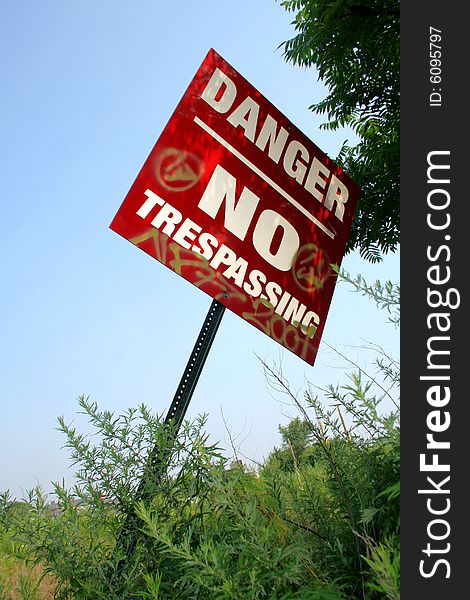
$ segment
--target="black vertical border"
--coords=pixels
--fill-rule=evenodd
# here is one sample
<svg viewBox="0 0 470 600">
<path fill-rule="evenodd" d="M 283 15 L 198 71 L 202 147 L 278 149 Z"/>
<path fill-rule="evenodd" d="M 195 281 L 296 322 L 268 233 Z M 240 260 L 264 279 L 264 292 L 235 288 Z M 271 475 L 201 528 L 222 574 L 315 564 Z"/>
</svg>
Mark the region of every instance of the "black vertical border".
<svg viewBox="0 0 470 600">
<path fill-rule="evenodd" d="M 468 514 L 470 507 L 470 487 L 466 484 L 470 479 L 470 438 L 469 397 L 465 376 L 470 374 L 470 353 L 467 348 L 468 306 L 466 294 L 467 264 L 470 253 L 470 232 L 466 232 L 470 201 L 469 187 L 466 180 L 470 177 L 468 124 L 470 104 L 466 92 L 469 68 L 470 29 L 463 12 L 465 4 L 450 0 L 421 2 L 407 0 L 401 3 L 401 261 L 402 317 L 401 325 L 402 499 L 401 519 L 402 529 L 401 578 L 403 600 L 468 598 L 470 526 Z M 418 489 L 430 488 L 425 476 L 434 474 L 420 472 L 419 455 L 426 451 L 427 415 L 433 409 L 426 401 L 426 391 L 431 382 L 420 381 L 420 376 L 427 373 L 427 341 L 431 333 L 425 320 L 432 310 L 427 305 L 427 270 L 431 264 L 426 255 L 428 246 L 435 248 L 447 243 L 451 253 L 450 261 L 445 260 L 447 253 L 443 251 L 439 263 L 451 268 L 451 278 L 447 286 L 459 289 L 461 300 L 459 309 L 449 309 L 451 324 L 449 335 L 450 355 L 442 359 L 449 364 L 451 399 L 445 410 L 450 411 L 451 423 L 449 429 L 435 438 L 450 441 L 450 449 L 439 453 L 441 462 L 450 462 L 449 495 L 434 494 L 436 508 L 444 505 L 444 497 L 450 497 L 450 511 L 441 518 L 448 520 L 451 530 L 448 538 L 441 541 L 430 540 L 427 531 L 428 524 L 435 517 L 427 511 L 427 496 L 418 494 Z M 426 174 L 428 152 L 450 150 L 450 185 L 445 187 L 451 194 L 450 214 L 451 224 L 446 232 L 432 231 L 427 224 L 427 195 L 430 189 Z M 433 86 L 430 81 L 429 27 L 442 30 L 442 82 Z M 419 573 L 420 560 L 426 559 L 427 573 L 439 558 L 447 560 L 450 566 L 450 578 L 445 564 L 438 565 L 433 576 L 426 578 Z M 429 96 L 433 88 L 441 88 L 442 106 L 429 106 Z M 449 543 L 449 552 L 431 554 L 429 559 L 423 551 L 429 541 L 435 549 L 442 549 Z M 435 481 L 440 482 L 447 474 L 435 472 Z M 444 532 L 446 528 L 435 526 L 434 533 Z M 450 240 L 444 240 L 444 235 L 450 235 Z"/>
</svg>

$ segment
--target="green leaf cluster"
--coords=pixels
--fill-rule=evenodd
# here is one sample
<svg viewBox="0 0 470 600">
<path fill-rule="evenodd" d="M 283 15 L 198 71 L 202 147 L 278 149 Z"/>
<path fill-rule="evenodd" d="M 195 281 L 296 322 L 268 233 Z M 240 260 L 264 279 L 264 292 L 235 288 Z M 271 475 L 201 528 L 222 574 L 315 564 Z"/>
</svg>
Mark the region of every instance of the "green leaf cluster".
<svg viewBox="0 0 470 600">
<path fill-rule="evenodd" d="M 364 257 L 373 262 L 381 260 L 381 253 L 395 250 L 399 240 L 399 144 L 400 110 L 399 78 L 400 66 L 399 35 L 400 27 L 400 2 L 395 0 L 283 0 L 281 5 L 296 15 L 293 22 L 297 35 L 283 44 L 285 58 L 297 66 L 315 66 L 320 80 L 327 86 L 328 96 L 309 108 L 327 116 L 329 120 L 322 127 L 334 131 L 344 126 L 351 127 L 360 139 L 354 146 L 345 142 L 337 159 L 362 189 L 358 210 L 352 228 L 348 249 L 357 248 Z"/>
</svg>

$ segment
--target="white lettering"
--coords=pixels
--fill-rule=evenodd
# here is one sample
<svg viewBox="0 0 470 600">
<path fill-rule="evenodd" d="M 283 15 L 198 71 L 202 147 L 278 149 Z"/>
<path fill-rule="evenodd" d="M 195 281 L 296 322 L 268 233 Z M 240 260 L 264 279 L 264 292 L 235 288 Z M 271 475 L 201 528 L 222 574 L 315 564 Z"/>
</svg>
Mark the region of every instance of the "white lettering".
<svg viewBox="0 0 470 600">
<path fill-rule="evenodd" d="M 198 205 L 200 209 L 207 213 L 210 217 L 215 218 L 225 199 L 225 210 L 224 227 L 242 240 L 245 238 L 248 228 L 253 217 L 260 198 L 247 188 L 243 188 L 241 195 L 237 202 L 235 194 L 236 190 L 236 178 L 229 173 L 221 166 L 217 165 Z"/>
<path fill-rule="evenodd" d="M 235 262 L 237 258 L 235 253 L 229 248 L 224 244 L 222 244 L 211 261 L 210 266 L 216 269 L 222 264 L 229 266 Z"/>
<path fill-rule="evenodd" d="M 335 202 L 336 202 L 335 216 L 341 221 L 343 221 L 344 211 L 344 206 L 348 199 L 349 192 L 346 186 L 334 175 L 333 175 L 330 182 L 324 204 L 327 209 L 332 210 Z"/>
<path fill-rule="evenodd" d="M 174 241 L 175 241 L 182 246 L 187 249 L 191 249 L 191 243 L 195 240 L 197 233 L 201 232 L 202 228 L 187 217 L 173 237 Z"/>
<path fill-rule="evenodd" d="M 439 455 L 435 454 L 432 454 L 432 462 L 433 463 L 429 464 L 425 461 L 427 457 L 426 454 L 420 454 L 420 471 L 424 472 L 433 471 L 442 471 L 446 472 L 450 471 L 450 465 L 443 465 L 439 463 Z"/>
<path fill-rule="evenodd" d="M 319 202 L 323 202 L 324 193 L 315 187 L 325 188 L 327 181 L 326 181 L 330 175 L 330 171 L 315 157 L 312 162 L 305 184 L 305 189 L 311 193 Z"/>
<path fill-rule="evenodd" d="M 152 191 L 148 189 L 143 193 L 147 196 L 147 200 L 144 203 L 136 213 L 138 215 L 143 218 L 146 218 L 150 212 L 156 205 L 163 206 L 165 203 L 165 201 Z"/>
<path fill-rule="evenodd" d="M 259 106 L 249 95 L 227 119 L 235 128 L 240 126 L 245 130 L 245 135 L 250 141 L 254 142 L 259 111 Z"/>
<path fill-rule="evenodd" d="M 285 291 L 282 296 L 276 308 L 275 312 L 281 316 L 283 312 L 286 307 L 288 302 L 291 297 L 291 295 L 289 292 Z"/>
<path fill-rule="evenodd" d="M 325 191 L 331 172 L 318 158 L 314 157 L 310 165 L 310 155 L 306 146 L 296 139 L 288 141 L 289 131 L 278 123 L 271 115 L 267 114 L 256 137 L 260 115 L 260 104 L 250 96 L 246 96 L 236 107 L 237 89 L 235 82 L 219 68 L 216 68 L 201 95 L 202 99 L 218 113 L 225 114 L 228 122 L 235 128 L 242 127 L 244 136 L 270 157 L 278 165 L 285 150 L 282 163 L 286 173 L 301 185 L 330 211 L 334 211 L 335 217 L 343 222 L 345 207 L 349 194 L 348 188 L 336 175 L 332 176 L 327 190 Z M 196 115 L 193 120 L 240 159 L 238 150 L 231 148 L 230 144 Z M 248 159 L 242 155 L 241 160 L 249 165 Z M 254 164 L 250 166 L 255 172 L 259 171 Z M 449 168 L 432 165 L 432 168 Z M 438 191 L 430 191 L 431 196 Z M 446 193 L 439 189 L 439 193 Z"/>
<path fill-rule="evenodd" d="M 316 313 L 312 311 L 308 311 L 304 316 L 301 325 L 301 329 L 308 337 L 313 338 L 316 332 L 317 328 L 320 323 L 320 318 Z"/>
<path fill-rule="evenodd" d="M 194 245 L 192 248 L 193 251 L 200 255 L 207 260 L 211 259 L 214 253 L 214 249 L 218 247 L 219 242 L 212 234 L 206 233 L 202 233 L 198 240 L 201 247 Z"/>
<path fill-rule="evenodd" d="M 306 306 L 304 304 L 300 304 L 296 298 L 292 297 L 282 317 L 287 321 L 291 320 L 290 321 L 293 325 L 297 327 L 301 322 L 306 310 Z"/>
<path fill-rule="evenodd" d="M 219 69 L 216 68 L 201 96 L 210 106 L 220 113 L 224 114 L 230 109 L 235 99 L 237 92 L 235 84 L 228 76 Z M 217 100 L 217 97 L 223 86 L 224 86 L 222 95 Z"/>
<path fill-rule="evenodd" d="M 256 141 L 256 146 L 264 151 L 269 140 L 268 156 L 277 164 L 287 142 L 288 134 L 287 130 L 281 126 L 276 136 L 277 123 L 274 118 L 267 114 L 267 116 Z"/>
<path fill-rule="evenodd" d="M 248 267 L 248 262 L 239 256 L 234 263 L 225 271 L 223 273 L 224 276 L 229 279 L 233 279 L 235 283 L 238 287 L 242 287 L 246 274 Z"/>
<path fill-rule="evenodd" d="M 165 225 L 161 232 L 171 237 L 177 225 L 183 220 L 183 215 L 177 209 L 166 203 L 159 212 L 154 218 L 151 223 L 154 227 L 158 229 L 165 223 Z"/>
<path fill-rule="evenodd" d="M 275 308 L 279 300 L 278 295 L 282 294 L 282 289 L 277 283 L 273 282 L 269 282 L 266 286 L 265 290 L 267 295 L 260 296 L 262 300 L 267 301 L 270 307 Z"/>
<path fill-rule="evenodd" d="M 261 213 L 253 233 L 253 245 L 262 258 L 276 268 L 282 271 L 288 271 L 292 266 L 294 257 L 298 251 L 300 244 L 300 239 L 298 233 L 289 221 L 274 211 L 267 209 Z M 276 252 L 271 252 L 272 243 L 278 227 L 282 229 L 282 237 Z"/>
<path fill-rule="evenodd" d="M 249 283 L 245 282 L 243 286 L 244 291 L 248 293 L 251 296 L 255 298 L 259 297 L 262 292 L 262 288 L 261 283 L 265 284 L 267 279 L 263 272 L 256 270 L 251 271 L 249 275 Z"/>
<path fill-rule="evenodd" d="M 309 159 L 309 154 L 304 145 L 295 140 L 291 140 L 284 156 L 283 163 L 286 173 L 296 179 L 298 183 L 302 184 L 306 172 Z M 305 162 L 300 160 L 299 154 Z"/>
</svg>

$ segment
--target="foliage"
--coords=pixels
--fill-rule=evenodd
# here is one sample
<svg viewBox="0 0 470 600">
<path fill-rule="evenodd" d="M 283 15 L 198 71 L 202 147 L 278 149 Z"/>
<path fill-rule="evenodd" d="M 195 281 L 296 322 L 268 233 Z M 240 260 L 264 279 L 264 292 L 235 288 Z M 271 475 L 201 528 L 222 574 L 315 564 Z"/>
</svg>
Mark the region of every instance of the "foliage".
<svg viewBox="0 0 470 600">
<path fill-rule="evenodd" d="M 277 477 L 282 505 L 289 520 L 309 528 L 317 539 L 318 551 L 314 561 L 317 569 L 333 578 L 337 573 L 342 573 L 341 583 L 345 585 L 350 598 L 367 597 L 367 589 L 380 590 L 376 581 L 390 574 L 382 541 L 387 540 L 391 552 L 399 553 L 399 442 L 398 411 L 379 414 L 379 405 L 391 393 L 390 389 L 384 392 L 378 382 L 364 381 L 364 374 L 360 372 L 350 374 L 350 383 L 342 386 L 328 386 L 322 390 L 322 399 L 309 388 L 305 393 L 304 402 L 299 401 L 280 372 L 265 364 L 266 373 L 274 388 L 290 397 L 303 416 L 303 423 L 310 431 L 313 439 L 289 464 L 288 457 L 293 454 L 288 436 L 283 435 L 283 444 L 268 459 L 265 469 L 278 471 Z M 390 575 L 390 581 L 396 583 L 397 579 Z M 371 568 L 367 573 L 366 564 Z"/>
<path fill-rule="evenodd" d="M 380 253 L 395 249 L 399 239 L 399 30 L 399 0 L 282 0 L 281 5 L 296 14 L 293 23 L 297 34 L 283 44 L 286 59 L 297 65 L 317 67 L 319 79 L 328 87 L 328 97 L 310 107 L 316 112 L 327 115 L 329 121 L 322 126 L 334 131 L 343 126 L 350 126 L 360 139 L 358 145 L 350 146 L 345 142 L 337 159 L 362 189 L 359 207 L 353 226 L 348 249 L 358 248 L 362 256 L 374 262 L 380 260 Z"/>
<path fill-rule="evenodd" d="M 0 495 L 0 600 L 39 600 L 52 599 L 52 591 L 55 583 L 44 573 L 40 567 L 36 567 L 26 564 L 20 555 L 20 548 L 15 539 L 18 529 L 17 522 L 26 523 L 31 515 L 31 509 L 28 503 L 14 501 L 8 491 Z"/>
<path fill-rule="evenodd" d="M 336 265 L 332 265 L 332 269 L 339 275 L 339 280 L 350 284 L 356 292 L 360 293 L 373 301 L 379 309 L 384 310 L 388 313 L 388 321 L 398 327 L 400 320 L 400 287 L 389 280 L 384 283 L 377 279 L 373 284 L 368 284 L 364 277 L 359 274 L 354 278 L 344 269 L 340 271 Z"/>
<path fill-rule="evenodd" d="M 173 459 L 173 471 L 164 477 L 150 502 L 141 500 L 135 508 L 141 524 L 136 545 L 121 578 L 114 576 L 122 566 L 122 556 L 114 545 L 125 516 L 116 503 L 101 500 L 98 494 L 90 493 L 89 481 L 77 487 L 74 496 L 57 485 L 55 493 L 60 509 L 56 516 L 51 515 L 45 496 L 37 489 L 30 495 L 28 516 L 9 526 L 15 537 L 16 556 L 41 565 L 57 579 L 57 598 L 185 598 L 231 599 L 292 598 L 344 599 L 380 597 L 378 590 L 390 587 L 395 580 L 387 560 L 392 564 L 397 545 L 398 499 L 389 493 L 397 479 L 398 438 L 393 419 L 382 417 L 371 438 L 343 429 L 329 411 L 321 413 L 313 398 L 307 394 L 312 409 L 318 411 L 316 421 L 298 419 L 283 429 L 284 443 L 293 459 L 290 465 L 281 463 L 277 450 L 256 473 L 236 464 L 232 469 L 202 431 L 203 421 L 186 425 L 177 443 L 178 463 Z M 120 460 L 117 455 L 108 470 L 116 475 L 116 492 L 122 489 Z M 361 407 L 355 406 L 358 425 L 368 420 L 360 416 Z M 293 432 L 304 433 L 293 440 Z"/>
<path fill-rule="evenodd" d="M 79 399 L 80 408 L 95 429 L 94 436 L 85 436 L 59 418 L 59 426 L 77 469 L 77 484 L 70 491 L 60 484 L 55 485 L 56 510 L 39 488 L 32 491 L 24 503 L 16 503 L 6 494 L 0 497 L 0 529 L 3 555 L 29 565 L 30 571 L 16 584 L 20 599 L 51 598 L 40 591 L 41 577 L 48 576 L 58 600 L 190 599 L 227 600 L 352 600 L 399 599 L 399 453 L 398 370 L 395 362 L 381 353 L 376 363 L 377 372 L 372 376 L 356 365 L 345 384 L 316 389 L 309 385 L 301 401 L 278 368 L 264 364 L 269 383 L 298 409 L 299 416 L 280 428 L 282 442 L 256 470 L 229 460 L 207 437 L 204 417 L 185 423 L 176 437 L 144 405 L 115 416 L 84 397 Z M 396 324 L 399 319 L 397 290 L 392 284 L 369 286 L 363 278 L 342 277 L 387 310 Z M 151 481 L 148 470 L 154 447 L 161 458 L 158 476 Z M 0 589 L 1 600 L 17 598 Z M 146 488 L 139 484 L 143 476 L 149 481 Z"/>
<path fill-rule="evenodd" d="M 380 543 L 377 545 L 371 544 L 371 549 L 370 556 L 365 559 L 371 569 L 372 579 L 368 584 L 369 588 L 380 593 L 381 596 L 390 600 L 400 600 L 400 552 L 396 542 L 385 541 L 385 543 Z"/>
</svg>

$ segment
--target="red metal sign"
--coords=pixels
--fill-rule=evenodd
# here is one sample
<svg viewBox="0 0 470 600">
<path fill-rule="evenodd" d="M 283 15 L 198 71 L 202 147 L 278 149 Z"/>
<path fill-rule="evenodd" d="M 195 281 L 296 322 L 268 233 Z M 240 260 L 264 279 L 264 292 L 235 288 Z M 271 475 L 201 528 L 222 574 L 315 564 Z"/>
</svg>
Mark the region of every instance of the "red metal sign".
<svg viewBox="0 0 470 600">
<path fill-rule="evenodd" d="M 211 49 L 202 64 L 142 168 L 112 223 L 111 228 L 309 363 L 313 364 L 324 326 L 336 279 L 330 265 L 341 262 L 360 190 L 343 171 L 230 65 Z"/>
</svg>

